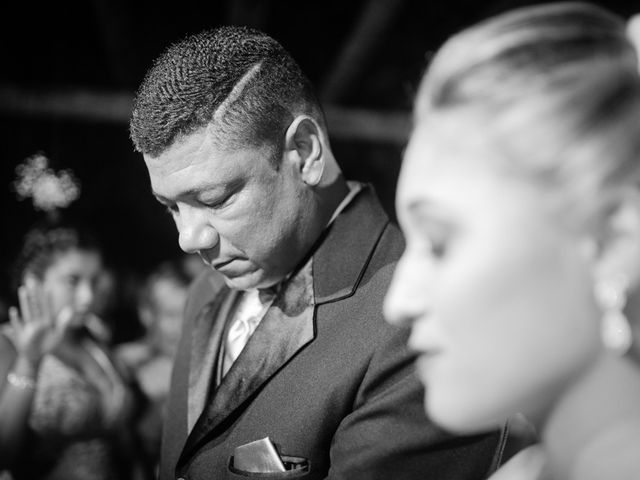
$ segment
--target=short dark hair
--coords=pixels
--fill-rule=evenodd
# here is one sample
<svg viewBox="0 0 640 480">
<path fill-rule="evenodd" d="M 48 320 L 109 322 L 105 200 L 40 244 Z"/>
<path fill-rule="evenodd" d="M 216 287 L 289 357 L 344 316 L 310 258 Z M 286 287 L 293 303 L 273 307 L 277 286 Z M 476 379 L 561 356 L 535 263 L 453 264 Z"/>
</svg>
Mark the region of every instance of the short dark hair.
<svg viewBox="0 0 640 480">
<path fill-rule="evenodd" d="M 130 125 L 130 135 L 137 151 L 156 157 L 182 136 L 188 135 L 216 121 L 216 136 L 227 143 L 236 142 L 257 146 L 277 141 L 296 115 L 303 113 L 311 115 L 324 125 L 323 114 L 310 82 L 288 52 L 276 41 L 260 31 L 243 27 L 225 26 L 190 36 L 168 47 L 147 73 L 135 97 Z"/>
<path fill-rule="evenodd" d="M 102 255 L 102 245 L 92 231 L 82 225 L 70 222 L 58 222 L 54 224 L 44 223 L 38 224 L 26 233 L 23 244 L 13 268 L 12 287 L 16 290 L 23 282 L 26 275 L 32 274 L 42 281 L 47 270 L 55 261 L 58 255 L 73 250 L 96 252 Z"/>
</svg>

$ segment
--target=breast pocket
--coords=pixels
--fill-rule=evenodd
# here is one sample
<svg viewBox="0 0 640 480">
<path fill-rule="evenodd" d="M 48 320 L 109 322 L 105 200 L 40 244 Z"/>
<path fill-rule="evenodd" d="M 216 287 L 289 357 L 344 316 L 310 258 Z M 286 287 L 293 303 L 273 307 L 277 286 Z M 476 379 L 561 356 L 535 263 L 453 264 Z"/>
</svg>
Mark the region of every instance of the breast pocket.
<svg viewBox="0 0 640 480">
<path fill-rule="evenodd" d="M 282 455 L 281 458 L 286 469 L 285 472 L 262 473 L 245 471 L 234 467 L 234 456 L 229 457 L 228 469 L 231 474 L 229 478 L 254 478 L 277 479 L 302 478 L 308 475 L 310 471 L 310 463 L 306 458 L 300 457 Z"/>
</svg>

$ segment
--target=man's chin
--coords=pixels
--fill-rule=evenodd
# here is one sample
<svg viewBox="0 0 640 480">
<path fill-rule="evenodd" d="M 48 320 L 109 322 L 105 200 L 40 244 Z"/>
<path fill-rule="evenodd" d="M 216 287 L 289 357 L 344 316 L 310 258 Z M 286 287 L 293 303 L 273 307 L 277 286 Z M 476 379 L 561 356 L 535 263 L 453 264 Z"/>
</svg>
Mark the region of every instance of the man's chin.
<svg viewBox="0 0 640 480">
<path fill-rule="evenodd" d="M 222 275 L 227 286 L 232 289 L 243 290 L 247 290 L 255 288 L 259 285 L 261 279 L 257 272 L 251 272 L 246 274 L 234 276 L 230 276 L 223 273 Z"/>
<path fill-rule="evenodd" d="M 278 280 L 268 277 L 261 271 L 253 271 L 242 275 L 234 276 L 228 276 L 221 272 L 227 286 L 232 289 L 239 290 L 249 290 L 259 288 L 268 288 L 278 283 Z"/>
</svg>

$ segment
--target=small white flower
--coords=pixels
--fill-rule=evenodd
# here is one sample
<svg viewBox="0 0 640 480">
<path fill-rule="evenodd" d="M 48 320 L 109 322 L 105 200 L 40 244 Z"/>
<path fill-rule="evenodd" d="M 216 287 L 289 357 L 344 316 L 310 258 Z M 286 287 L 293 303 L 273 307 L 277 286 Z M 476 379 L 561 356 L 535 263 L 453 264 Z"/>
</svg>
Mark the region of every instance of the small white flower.
<svg viewBox="0 0 640 480">
<path fill-rule="evenodd" d="M 15 190 L 20 200 L 31 197 L 35 209 L 46 211 L 52 211 L 59 208 L 65 208 L 79 197 L 80 191 L 80 183 L 69 170 L 63 170 L 57 173 L 48 166 L 48 158 L 42 154 L 38 153 L 26 159 L 24 163 L 16 168 L 17 177 L 14 183 Z"/>
</svg>

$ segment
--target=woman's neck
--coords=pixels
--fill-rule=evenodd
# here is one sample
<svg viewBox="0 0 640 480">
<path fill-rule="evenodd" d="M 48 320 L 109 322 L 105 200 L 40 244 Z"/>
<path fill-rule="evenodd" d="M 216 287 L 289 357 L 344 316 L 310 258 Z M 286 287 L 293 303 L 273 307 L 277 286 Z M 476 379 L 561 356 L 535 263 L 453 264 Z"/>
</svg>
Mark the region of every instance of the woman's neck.
<svg viewBox="0 0 640 480">
<path fill-rule="evenodd" d="M 623 479 L 622 473 L 617 476 L 614 470 L 629 467 L 620 456 L 631 449 L 640 453 L 640 367 L 629 359 L 605 354 L 583 375 L 568 387 L 545 420 L 540 431 L 545 448 L 548 452 L 549 466 L 555 478 L 585 480 L 592 478 Z M 640 455 L 633 461 L 636 475 L 640 470 Z M 603 466 L 607 467 L 607 475 L 601 478 L 596 471 Z"/>
</svg>

